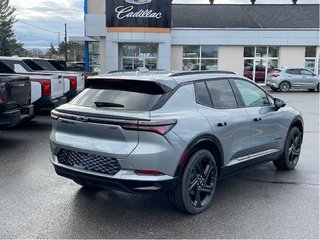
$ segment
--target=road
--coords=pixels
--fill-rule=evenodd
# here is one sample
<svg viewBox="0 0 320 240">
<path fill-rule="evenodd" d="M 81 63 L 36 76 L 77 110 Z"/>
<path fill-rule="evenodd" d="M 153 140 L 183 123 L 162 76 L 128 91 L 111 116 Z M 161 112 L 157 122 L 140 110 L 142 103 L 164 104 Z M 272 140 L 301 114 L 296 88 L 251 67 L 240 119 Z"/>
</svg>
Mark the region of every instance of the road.
<svg viewBox="0 0 320 240">
<path fill-rule="evenodd" d="M 160 193 L 153 194 L 135 195 L 108 190 L 92 191 L 86 190 L 69 180 L 56 175 L 49 160 L 50 150 L 48 139 L 51 127 L 51 119 L 47 116 L 38 116 L 29 124 L 10 130 L 0 131 L 0 238 L 161 238 L 235 238 L 256 239 L 269 238 L 278 239 L 282 238 L 293 239 L 319 239 L 319 93 L 297 91 L 286 93 L 275 93 L 274 95 L 297 107 L 302 111 L 305 122 L 304 142 L 299 163 L 294 171 L 278 171 L 270 163 L 243 171 L 219 182 L 213 204 L 208 210 L 197 216 L 184 215 L 170 207 L 164 194 Z"/>
</svg>

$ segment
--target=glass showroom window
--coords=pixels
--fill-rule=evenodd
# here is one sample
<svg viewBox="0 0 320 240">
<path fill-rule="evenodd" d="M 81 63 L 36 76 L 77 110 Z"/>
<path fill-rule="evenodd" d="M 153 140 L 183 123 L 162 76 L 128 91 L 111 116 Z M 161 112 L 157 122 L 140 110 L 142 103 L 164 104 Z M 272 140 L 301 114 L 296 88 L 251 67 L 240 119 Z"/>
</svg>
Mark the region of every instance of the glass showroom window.
<svg viewBox="0 0 320 240">
<path fill-rule="evenodd" d="M 218 47 L 216 46 L 209 45 L 197 46 L 191 45 L 189 46 L 183 46 L 183 70 L 187 71 L 198 70 L 216 70 L 218 65 Z"/>
<path fill-rule="evenodd" d="M 310 47 L 306 47 L 305 54 L 305 67 L 313 72 L 320 74 L 319 66 L 319 60 L 320 56 L 319 49 L 316 48 L 318 47 L 312 46 L 308 46 Z M 318 66 L 318 69 L 316 69 L 316 66 Z M 317 54 L 318 55 L 318 59 L 317 56 Z M 318 54 L 317 53 L 318 50 Z M 317 71 L 319 72 L 316 72 Z"/>
<path fill-rule="evenodd" d="M 98 72 L 100 71 L 100 49 L 99 42 L 89 42 L 89 71 Z"/>
<path fill-rule="evenodd" d="M 128 70 L 132 69 L 136 69 L 139 67 L 145 67 L 150 70 L 154 69 L 158 69 L 157 68 L 158 44 L 148 43 L 138 43 L 134 44 L 119 44 L 119 54 L 120 52 L 119 63 L 120 69 Z"/>
<path fill-rule="evenodd" d="M 244 76 L 258 83 L 265 83 L 266 76 L 268 72 L 270 72 L 273 68 L 277 68 L 279 64 L 279 47 L 273 46 L 249 46 L 244 48 Z"/>
</svg>

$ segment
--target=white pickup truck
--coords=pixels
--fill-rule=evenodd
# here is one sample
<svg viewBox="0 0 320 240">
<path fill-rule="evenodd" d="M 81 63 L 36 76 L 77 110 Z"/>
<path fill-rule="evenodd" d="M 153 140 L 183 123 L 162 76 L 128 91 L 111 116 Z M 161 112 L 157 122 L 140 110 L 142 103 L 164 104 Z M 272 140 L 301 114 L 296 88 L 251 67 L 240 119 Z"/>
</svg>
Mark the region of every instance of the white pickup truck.
<svg viewBox="0 0 320 240">
<path fill-rule="evenodd" d="M 32 70 L 37 72 L 39 71 L 43 72 L 48 73 L 60 74 L 63 75 L 65 82 L 65 92 L 64 90 L 65 96 L 66 96 L 68 101 L 74 97 L 83 90 L 84 90 L 85 84 L 85 78 L 83 73 L 68 71 L 60 71 L 56 69 L 53 65 L 49 63 L 48 59 L 36 58 L 21 58 L 21 60 L 29 66 Z"/>
<path fill-rule="evenodd" d="M 45 110 L 50 110 L 66 102 L 66 98 L 64 95 L 64 80 L 62 74 L 39 73 L 35 72 L 27 66 L 24 62 L 17 58 L 9 57 L 0 57 L 0 73 L 22 74 L 30 77 L 31 83 L 31 102 L 34 106 L 35 113 Z"/>
</svg>

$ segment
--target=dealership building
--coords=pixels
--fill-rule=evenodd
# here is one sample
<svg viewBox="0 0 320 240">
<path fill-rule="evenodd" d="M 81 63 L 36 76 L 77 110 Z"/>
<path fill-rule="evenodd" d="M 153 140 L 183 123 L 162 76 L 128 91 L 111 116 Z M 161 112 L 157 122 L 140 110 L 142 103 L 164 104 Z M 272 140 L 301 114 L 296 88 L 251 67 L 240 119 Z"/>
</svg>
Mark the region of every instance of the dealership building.
<svg viewBox="0 0 320 240">
<path fill-rule="evenodd" d="M 139 67 L 145 67 L 149 69 L 182 70 L 203 70 L 207 69 L 230 70 L 248 77 L 259 83 L 264 83 L 267 72 L 271 69 L 283 66 L 304 66 L 316 73 L 320 73 L 319 12 L 319 4 L 290 4 L 291 0 L 288 0 L 288 4 L 248 4 L 244 5 L 234 4 L 209 4 L 172 4 L 172 0 L 85 0 L 85 22 L 86 60 L 87 66 L 99 65 L 101 72 L 122 69 L 135 69 Z"/>
</svg>

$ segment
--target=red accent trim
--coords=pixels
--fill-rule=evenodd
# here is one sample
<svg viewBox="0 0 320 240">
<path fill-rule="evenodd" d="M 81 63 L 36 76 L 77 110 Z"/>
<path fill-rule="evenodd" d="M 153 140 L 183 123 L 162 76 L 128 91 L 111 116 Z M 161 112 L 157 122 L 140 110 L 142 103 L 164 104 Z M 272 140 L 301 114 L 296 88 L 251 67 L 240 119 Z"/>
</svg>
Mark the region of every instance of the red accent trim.
<svg viewBox="0 0 320 240">
<path fill-rule="evenodd" d="M 135 170 L 135 173 L 141 175 L 164 175 L 164 174 L 158 171 L 148 170 Z"/>
<path fill-rule="evenodd" d="M 181 166 L 183 164 L 188 152 L 188 147 L 187 150 L 186 148 L 181 156 L 180 160 L 179 161 L 179 165 Z"/>
</svg>

